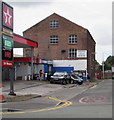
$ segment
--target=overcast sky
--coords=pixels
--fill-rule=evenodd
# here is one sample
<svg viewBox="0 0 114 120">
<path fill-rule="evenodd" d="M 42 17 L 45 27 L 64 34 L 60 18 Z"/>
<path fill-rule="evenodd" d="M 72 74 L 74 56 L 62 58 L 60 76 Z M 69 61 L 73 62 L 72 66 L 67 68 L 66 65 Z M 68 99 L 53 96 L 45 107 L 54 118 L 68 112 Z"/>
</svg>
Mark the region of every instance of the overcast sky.
<svg viewBox="0 0 114 120">
<path fill-rule="evenodd" d="M 54 13 L 56 13 L 85 28 L 88 29 L 96 42 L 96 58 L 99 63 L 102 63 L 103 60 L 106 60 L 107 56 L 112 55 L 112 0 L 31 0 L 4 0 L 4 1 L 9 3 L 14 9 L 14 32 L 21 35 L 23 34 L 21 33 L 30 27 L 44 19 Z M 17 53 L 19 52 L 17 51 L 16 51 Z"/>
</svg>

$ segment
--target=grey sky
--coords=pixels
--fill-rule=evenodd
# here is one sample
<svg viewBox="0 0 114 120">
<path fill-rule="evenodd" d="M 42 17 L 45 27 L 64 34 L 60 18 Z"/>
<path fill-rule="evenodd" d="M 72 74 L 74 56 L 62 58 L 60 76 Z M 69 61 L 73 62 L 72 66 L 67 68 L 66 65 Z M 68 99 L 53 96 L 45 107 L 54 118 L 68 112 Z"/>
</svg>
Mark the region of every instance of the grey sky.
<svg viewBox="0 0 114 120">
<path fill-rule="evenodd" d="M 93 37 L 96 42 L 96 59 L 101 63 L 104 58 L 105 60 L 107 56 L 111 55 L 112 51 L 112 0 L 31 0 L 33 1 L 27 0 L 16 0 L 19 2 L 15 2 L 15 0 L 4 0 L 4 1 L 9 2 L 9 3 L 14 9 L 14 32 L 21 35 L 23 31 L 37 23 L 44 19 L 50 15 L 55 12 L 56 13 L 75 23 L 80 25 L 89 30 Z"/>
</svg>

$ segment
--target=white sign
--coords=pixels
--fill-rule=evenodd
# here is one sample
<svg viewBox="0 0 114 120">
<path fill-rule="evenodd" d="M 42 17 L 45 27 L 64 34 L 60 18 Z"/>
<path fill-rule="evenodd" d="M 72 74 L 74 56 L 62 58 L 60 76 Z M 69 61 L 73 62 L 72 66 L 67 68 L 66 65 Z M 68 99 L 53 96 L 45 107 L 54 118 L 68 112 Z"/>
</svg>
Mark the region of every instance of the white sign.
<svg viewBox="0 0 114 120">
<path fill-rule="evenodd" d="M 87 58 L 87 50 L 77 50 L 77 58 Z"/>
<path fill-rule="evenodd" d="M 74 67 L 74 70 L 86 70 L 87 68 L 87 59 L 83 59 L 85 60 L 53 60 L 53 67 Z"/>
<path fill-rule="evenodd" d="M 112 67 L 112 72 L 114 72 L 114 67 Z"/>
</svg>

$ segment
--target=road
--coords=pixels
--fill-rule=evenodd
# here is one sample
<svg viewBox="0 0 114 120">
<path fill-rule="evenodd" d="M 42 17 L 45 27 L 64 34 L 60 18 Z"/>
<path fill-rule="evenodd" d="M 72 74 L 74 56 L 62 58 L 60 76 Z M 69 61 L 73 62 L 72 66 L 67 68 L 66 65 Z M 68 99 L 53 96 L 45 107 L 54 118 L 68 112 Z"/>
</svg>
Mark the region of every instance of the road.
<svg viewBox="0 0 114 120">
<path fill-rule="evenodd" d="M 29 112 L 18 112 L 18 111 L 14 113 L 14 112 L 3 114 L 3 118 L 112 118 L 112 80 L 102 80 L 104 81 L 98 84 L 86 90 L 84 86 L 79 86 L 71 88 L 65 88 L 67 89 L 57 91 L 52 94 L 49 94 L 50 98 L 46 98 L 46 99 L 50 99 L 49 106 L 50 104 L 51 110 L 47 105 L 47 108 L 41 109 L 30 109 Z M 62 104 L 57 104 L 61 107 L 55 106 L 54 105 L 54 100 L 56 104 L 57 103 L 61 103 Z M 35 102 L 37 101 L 37 97 L 34 101 Z M 43 100 L 42 101 L 43 103 Z"/>
</svg>

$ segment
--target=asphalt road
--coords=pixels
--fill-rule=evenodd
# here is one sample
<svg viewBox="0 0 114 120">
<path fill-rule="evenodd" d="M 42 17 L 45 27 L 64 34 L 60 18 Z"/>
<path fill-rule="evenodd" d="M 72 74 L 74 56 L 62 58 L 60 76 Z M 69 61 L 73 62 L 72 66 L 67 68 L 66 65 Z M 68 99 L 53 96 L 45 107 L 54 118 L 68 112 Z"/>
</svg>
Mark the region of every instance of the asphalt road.
<svg viewBox="0 0 114 120">
<path fill-rule="evenodd" d="M 15 112 L 11 112 L 4 114 L 3 113 L 3 118 L 112 118 L 112 80 L 104 80 L 103 82 L 94 87 L 86 90 L 84 86 L 80 86 L 71 88 L 67 88 L 61 91 L 61 90 L 49 95 L 50 97 L 50 102 L 47 104 L 51 106 L 51 109 L 47 107 L 46 109 L 38 109 L 32 110 L 32 107 L 29 112 L 18 112 L 18 111 L 14 113 Z M 61 106 L 60 107 L 53 105 L 56 103 L 63 103 L 59 105 Z M 34 101 L 34 106 L 38 105 L 36 104 L 35 104 L 37 100 L 36 98 Z M 42 99 L 42 105 L 44 99 Z M 54 98 L 56 99 L 51 99 Z M 47 97 L 46 99 L 48 99 Z M 44 102 L 46 102 L 45 100 Z"/>
</svg>

